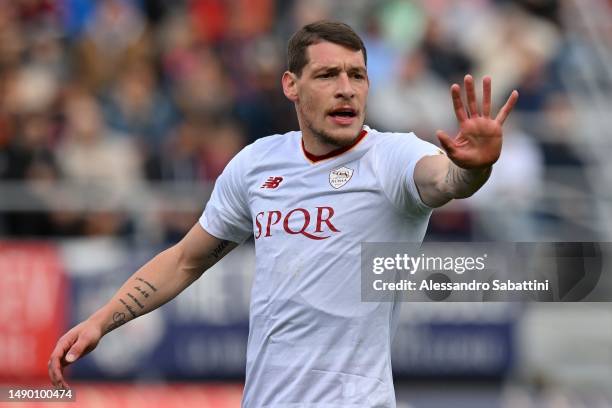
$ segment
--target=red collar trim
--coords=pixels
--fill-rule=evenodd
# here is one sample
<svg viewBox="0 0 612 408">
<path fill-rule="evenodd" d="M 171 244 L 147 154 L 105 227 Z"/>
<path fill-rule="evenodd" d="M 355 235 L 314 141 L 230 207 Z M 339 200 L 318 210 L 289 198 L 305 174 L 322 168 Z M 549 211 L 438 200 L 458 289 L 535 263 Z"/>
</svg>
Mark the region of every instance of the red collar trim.
<svg viewBox="0 0 612 408">
<path fill-rule="evenodd" d="M 360 143 L 367 134 L 367 130 L 363 129 L 353 143 L 350 145 L 336 149 L 326 154 L 322 155 L 315 155 L 307 151 L 304 144 L 303 137 L 301 141 L 302 150 L 307 159 L 314 163 L 340 155 L 350 150 Z"/>
</svg>

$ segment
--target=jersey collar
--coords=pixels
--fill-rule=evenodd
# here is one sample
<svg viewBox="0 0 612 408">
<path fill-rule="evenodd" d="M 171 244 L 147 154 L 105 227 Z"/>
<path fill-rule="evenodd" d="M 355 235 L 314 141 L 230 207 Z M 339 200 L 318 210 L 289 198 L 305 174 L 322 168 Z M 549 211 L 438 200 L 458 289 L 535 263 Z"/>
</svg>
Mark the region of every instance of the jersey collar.
<svg viewBox="0 0 612 408">
<path fill-rule="evenodd" d="M 301 140 L 301 145 L 303 153 L 310 162 L 314 163 L 331 158 L 338 156 L 352 149 L 364 139 L 368 132 L 366 128 L 364 127 L 354 142 L 347 146 L 342 147 L 334 150 L 326 154 L 322 155 L 315 155 L 307 151 L 304 144 L 303 137 Z"/>
</svg>

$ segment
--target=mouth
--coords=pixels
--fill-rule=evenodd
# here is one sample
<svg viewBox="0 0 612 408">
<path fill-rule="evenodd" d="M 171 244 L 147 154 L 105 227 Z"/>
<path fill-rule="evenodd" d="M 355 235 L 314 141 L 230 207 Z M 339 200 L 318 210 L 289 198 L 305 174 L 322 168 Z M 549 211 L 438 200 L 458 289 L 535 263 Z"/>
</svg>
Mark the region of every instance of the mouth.
<svg viewBox="0 0 612 408">
<path fill-rule="evenodd" d="M 344 106 L 343 107 L 333 108 L 328 114 L 332 121 L 339 125 L 343 126 L 347 126 L 352 124 L 358 115 L 357 111 L 353 107 Z"/>
</svg>

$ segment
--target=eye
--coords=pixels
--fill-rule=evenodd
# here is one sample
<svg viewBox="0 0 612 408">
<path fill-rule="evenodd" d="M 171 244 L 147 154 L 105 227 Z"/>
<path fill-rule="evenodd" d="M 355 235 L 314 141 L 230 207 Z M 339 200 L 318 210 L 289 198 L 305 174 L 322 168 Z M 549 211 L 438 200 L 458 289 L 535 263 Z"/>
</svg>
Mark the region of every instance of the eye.
<svg viewBox="0 0 612 408">
<path fill-rule="evenodd" d="M 321 74 L 317 76 L 317 78 L 328 79 L 326 78 L 331 78 L 333 77 L 333 73 L 327 72 L 322 74 Z"/>
</svg>

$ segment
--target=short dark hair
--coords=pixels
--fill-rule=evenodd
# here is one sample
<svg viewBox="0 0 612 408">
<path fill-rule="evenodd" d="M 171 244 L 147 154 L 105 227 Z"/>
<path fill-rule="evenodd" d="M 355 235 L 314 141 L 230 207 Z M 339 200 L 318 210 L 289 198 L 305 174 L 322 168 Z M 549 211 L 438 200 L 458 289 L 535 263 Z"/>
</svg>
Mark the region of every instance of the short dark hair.
<svg viewBox="0 0 612 408">
<path fill-rule="evenodd" d="M 291 37 L 288 44 L 288 70 L 299 76 L 300 76 L 304 67 L 308 62 L 307 50 L 308 46 L 324 41 L 335 43 L 356 51 L 362 50 L 365 64 L 367 64 L 367 54 L 365 46 L 362 40 L 350 26 L 341 22 L 322 20 L 304 26 Z"/>
</svg>

